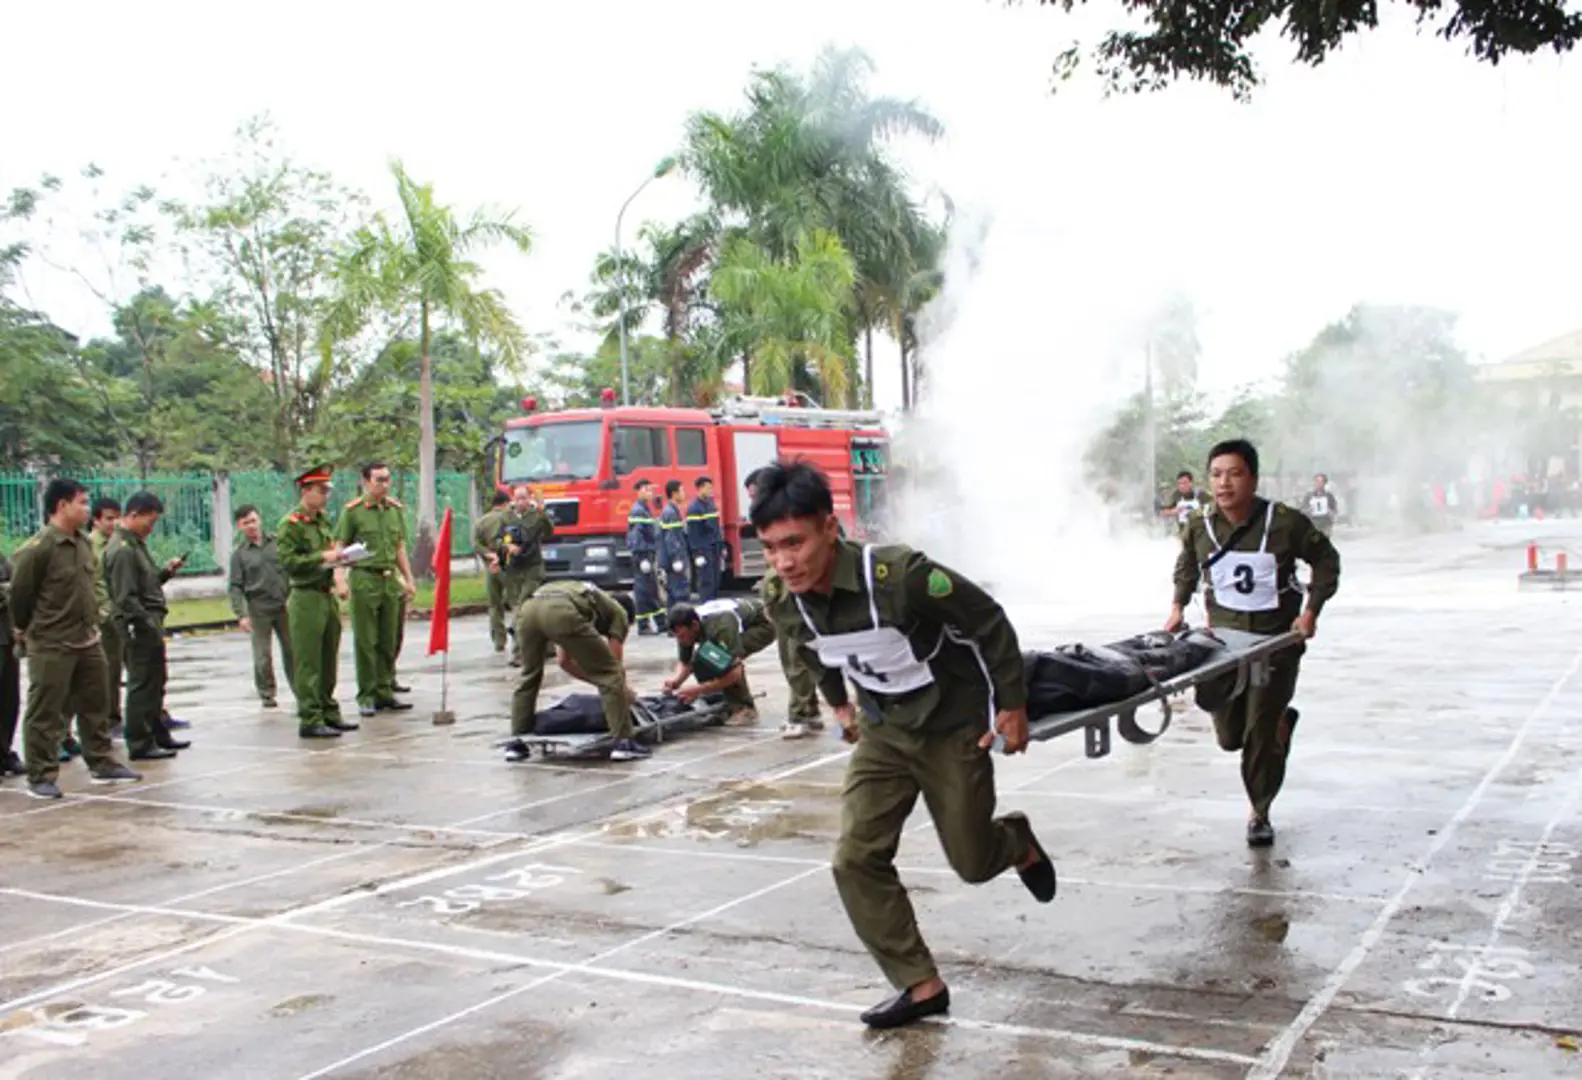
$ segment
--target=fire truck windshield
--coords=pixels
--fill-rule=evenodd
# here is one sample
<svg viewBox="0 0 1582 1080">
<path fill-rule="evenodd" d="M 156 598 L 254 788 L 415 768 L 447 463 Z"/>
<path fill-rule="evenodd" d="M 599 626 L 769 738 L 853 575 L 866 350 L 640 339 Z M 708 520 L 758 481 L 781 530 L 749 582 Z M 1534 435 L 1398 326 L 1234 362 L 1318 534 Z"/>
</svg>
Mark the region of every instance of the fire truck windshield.
<svg viewBox="0 0 1582 1080">
<path fill-rule="evenodd" d="M 568 421 L 508 429 L 505 433 L 505 445 L 500 478 L 502 483 L 569 481 L 591 479 L 596 476 L 600 460 L 603 424 L 599 421 Z"/>
</svg>

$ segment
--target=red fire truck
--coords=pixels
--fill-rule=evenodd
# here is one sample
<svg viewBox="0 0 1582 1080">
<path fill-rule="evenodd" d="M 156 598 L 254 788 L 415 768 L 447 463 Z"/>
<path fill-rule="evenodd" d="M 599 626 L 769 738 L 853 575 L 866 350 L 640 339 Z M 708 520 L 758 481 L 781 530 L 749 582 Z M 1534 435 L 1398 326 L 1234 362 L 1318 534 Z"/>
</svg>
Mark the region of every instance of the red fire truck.
<svg viewBox="0 0 1582 1080">
<path fill-rule="evenodd" d="M 631 560 L 624 544 L 637 481 L 650 480 L 662 493 L 667 480 L 681 480 L 689 504 L 697 477 L 713 480 L 726 547 L 724 567 L 727 578 L 752 579 L 762 576 L 765 562 L 749 521 L 745 476 L 776 459 L 805 459 L 819 466 L 831 479 L 836 513 L 850 537 L 870 536 L 884 505 L 884 480 L 888 470 L 888 438 L 877 412 L 804 407 L 772 399 L 734 398 L 713 410 L 644 406 L 616 406 L 607 391 L 605 407 L 538 412 L 534 399 L 523 399 L 524 417 L 510 419 L 494 447 L 493 479 L 502 491 L 526 482 L 555 524 L 556 535 L 544 550 L 548 578 L 589 580 L 601 585 L 623 585 L 632 581 Z"/>
</svg>

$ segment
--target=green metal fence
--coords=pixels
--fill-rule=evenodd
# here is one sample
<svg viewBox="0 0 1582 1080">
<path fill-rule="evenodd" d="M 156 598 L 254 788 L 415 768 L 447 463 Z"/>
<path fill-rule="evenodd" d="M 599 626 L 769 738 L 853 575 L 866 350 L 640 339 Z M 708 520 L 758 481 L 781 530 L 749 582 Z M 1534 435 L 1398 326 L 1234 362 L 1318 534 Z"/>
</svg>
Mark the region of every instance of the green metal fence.
<svg viewBox="0 0 1582 1080">
<path fill-rule="evenodd" d="M 141 479 L 134 473 L 108 470 L 76 471 L 66 474 L 88 486 L 91 498 L 112 497 L 123 505 L 134 492 L 148 489 L 160 498 L 166 509 L 148 542 L 156 563 L 184 553 L 188 560 L 183 574 L 215 573 L 228 555 L 215 552 L 217 492 L 227 488 L 231 510 L 249 504 L 256 506 L 269 533 L 297 503 L 293 476 L 271 471 L 236 472 L 224 477 L 208 473 L 158 474 Z M 42 502 L 47 477 L 31 473 L 0 472 L 0 550 L 10 553 L 43 525 Z M 454 511 L 453 553 L 470 554 L 472 525 L 467 474 L 442 472 L 437 475 L 437 517 L 442 519 L 447 506 Z M 408 506 L 409 552 L 415 547 L 417 525 L 416 510 L 418 484 L 416 474 L 394 474 L 393 493 Z M 359 493 L 359 475 L 354 471 L 336 472 L 330 510 L 332 516 Z"/>
<path fill-rule="evenodd" d="M 231 511 L 250 504 L 257 507 L 266 532 L 275 533 L 279 522 L 298 504 L 294 478 L 270 471 L 246 471 L 229 474 Z M 472 520 L 469 476 L 463 473 L 441 472 L 436 475 L 436 527 L 448 508 L 453 510 L 453 554 L 459 555 L 471 553 Z M 392 495 L 407 507 L 408 552 L 415 550 L 417 527 L 418 476 L 411 473 L 392 473 Z M 360 495 L 360 476 L 356 470 L 337 470 L 332 479 L 333 490 L 329 506 L 331 516 L 337 518 L 344 506 Z"/>
</svg>

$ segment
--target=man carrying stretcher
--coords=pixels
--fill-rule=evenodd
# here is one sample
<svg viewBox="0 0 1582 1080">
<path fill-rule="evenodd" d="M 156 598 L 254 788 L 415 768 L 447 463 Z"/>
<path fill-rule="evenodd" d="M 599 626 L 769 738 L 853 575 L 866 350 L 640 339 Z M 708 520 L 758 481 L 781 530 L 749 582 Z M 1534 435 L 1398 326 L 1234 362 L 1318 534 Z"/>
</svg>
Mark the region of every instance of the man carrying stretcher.
<svg viewBox="0 0 1582 1080">
<path fill-rule="evenodd" d="M 1268 635 L 1294 631 L 1306 639 L 1315 636 L 1318 613 L 1338 589 L 1341 559 L 1329 539 L 1302 512 L 1257 496 L 1258 453 L 1250 442 L 1239 438 L 1215 445 L 1208 458 L 1214 505 L 1190 518 L 1174 570 L 1174 600 L 1164 627 L 1171 632 L 1185 624 L 1183 609 L 1206 574 L 1205 604 L 1211 626 Z M 1275 652 L 1269 659 L 1269 679 L 1263 686 L 1248 686 L 1235 698 L 1224 701 L 1225 683 L 1219 680 L 1198 687 L 1197 704 L 1211 713 L 1219 747 L 1228 752 L 1242 751 L 1242 780 L 1251 805 L 1246 839 L 1250 846 L 1269 846 L 1276 836 L 1269 819 L 1270 806 L 1281 789 L 1298 711 L 1291 706 L 1305 644 Z M 1312 567 L 1305 608 L 1295 566 L 1298 558 Z"/>
<path fill-rule="evenodd" d="M 1013 866 L 1035 899 L 1047 903 L 1056 896 L 1056 871 L 1021 813 L 997 816 L 991 744 L 1003 735 L 1007 753 L 1023 752 L 1028 742 L 1025 676 L 1017 636 L 1003 609 L 976 584 L 905 546 L 863 547 L 840 537 L 828 479 L 810 464 L 774 464 L 759 472 L 750 515 L 775 576 L 766 582 L 765 597 L 777 633 L 801 654 L 818 680 L 847 741 L 854 742 L 842 792 L 842 824 L 832 868 L 840 897 L 857 935 L 899 993 L 862 1014 L 866 1025 L 891 1029 L 949 1009 L 949 997 L 893 863 L 905 825 L 921 794 L 950 865 L 968 883 L 988 882 Z M 847 678 L 856 685 L 862 718 L 847 697 Z"/>
</svg>

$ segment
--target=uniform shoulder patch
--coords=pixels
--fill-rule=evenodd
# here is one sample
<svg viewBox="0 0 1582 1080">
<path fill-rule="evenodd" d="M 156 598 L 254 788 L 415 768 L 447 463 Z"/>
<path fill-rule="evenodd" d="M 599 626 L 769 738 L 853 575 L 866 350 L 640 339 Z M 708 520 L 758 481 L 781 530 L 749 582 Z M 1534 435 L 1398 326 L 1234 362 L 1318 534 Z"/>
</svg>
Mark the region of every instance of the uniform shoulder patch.
<svg viewBox="0 0 1582 1080">
<path fill-rule="evenodd" d="M 927 580 L 927 590 L 929 595 L 937 599 L 949 596 L 953 591 L 953 583 L 949 575 L 943 570 L 936 568 L 930 571 Z"/>
<path fill-rule="evenodd" d="M 363 503 L 363 497 L 359 496 L 344 505 L 343 509 L 349 510 L 359 506 Z"/>
<path fill-rule="evenodd" d="M 392 506 L 398 509 L 404 509 L 404 503 L 393 497 L 388 497 L 387 502 Z"/>
<path fill-rule="evenodd" d="M 887 579 L 889 575 L 889 566 L 885 563 L 877 563 L 874 568 L 874 576 L 876 580 L 882 581 Z"/>
</svg>

